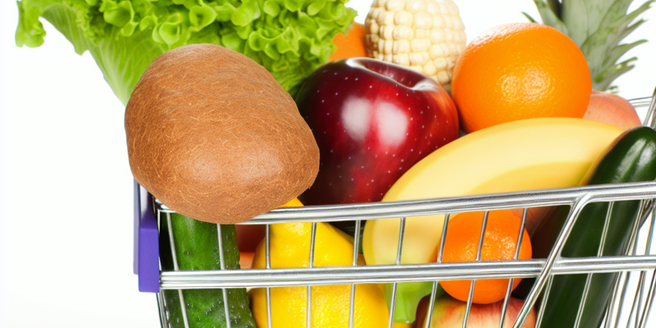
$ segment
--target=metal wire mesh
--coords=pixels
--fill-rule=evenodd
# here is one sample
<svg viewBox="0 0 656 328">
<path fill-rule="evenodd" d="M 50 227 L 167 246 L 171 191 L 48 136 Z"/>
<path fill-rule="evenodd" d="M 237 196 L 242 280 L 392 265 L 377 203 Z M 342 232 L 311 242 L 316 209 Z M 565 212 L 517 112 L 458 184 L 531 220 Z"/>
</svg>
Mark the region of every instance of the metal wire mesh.
<svg viewBox="0 0 656 328">
<path fill-rule="evenodd" d="M 503 303 L 499 327 L 504 327 L 514 279 L 537 278 L 512 326 L 520 328 L 539 297 L 543 299 L 537 310 L 536 327 L 540 327 L 555 275 L 587 274 L 583 295 L 574 328 L 579 326 L 593 273 L 618 273 L 602 327 L 646 327 L 656 290 L 656 256 L 652 251 L 656 218 L 652 206 L 656 193 L 656 182 L 589 186 L 573 188 L 437 199 L 364 204 L 336 205 L 278 209 L 259 216 L 243 224 L 265 224 L 265 269 L 226 270 L 222 255 L 220 259 L 221 270 L 195 271 L 180 271 L 174 259 L 174 271 L 162 271 L 160 275 L 161 290 L 178 290 L 182 312 L 185 308 L 182 289 L 223 289 L 225 315 L 230 328 L 229 304 L 226 292 L 227 288 L 266 288 L 267 320 L 272 323 L 271 288 L 291 286 L 306 286 L 307 293 L 306 327 L 312 327 L 312 287 L 323 285 L 350 285 L 349 328 L 354 327 L 356 284 L 392 283 L 392 293 L 387 327 L 393 327 L 398 283 L 432 281 L 432 289 L 424 328 L 432 327 L 433 311 L 439 282 L 451 280 L 472 280 L 462 327 L 466 327 L 472 305 L 474 287 L 478 279 L 509 279 Z M 393 219 L 399 220 L 399 232 L 395 264 L 358 266 L 358 248 L 354 246 L 352 266 L 314 267 L 317 222 L 355 221 L 354 245 L 358 245 L 364 220 Z M 596 257 L 565 258 L 560 255 L 579 214 L 586 205 L 597 202 L 610 202 L 609 214 L 616 201 L 636 200 L 641 202 L 640 211 L 631 235 L 629 253 L 624 256 L 603 256 L 604 240 L 609 228 L 610 214 L 606 215 L 601 240 Z M 546 259 L 518 260 L 529 208 L 564 205 L 570 207 L 569 215 L 551 252 Z M 270 225 L 284 222 L 312 222 L 308 268 L 271 268 Z M 436 262 L 423 264 L 401 264 L 406 220 L 413 216 L 446 215 Z M 523 209 L 513 261 L 482 261 L 481 253 L 489 212 L 502 209 Z M 444 247 L 450 216 L 460 212 L 485 212 L 475 262 L 443 263 Z M 158 299 L 162 327 L 169 327 L 166 302 L 160 292 Z M 161 203 L 155 202 L 156 215 L 170 220 L 171 211 Z M 649 97 L 632 101 L 635 107 L 649 105 Z M 173 232 L 168 230 L 173 258 L 176 258 Z M 653 102 L 645 122 L 654 123 Z M 218 224 L 219 253 L 223 255 L 221 228 Z M 184 327 L 189 325 L 184 314 Z"/>
</svg>

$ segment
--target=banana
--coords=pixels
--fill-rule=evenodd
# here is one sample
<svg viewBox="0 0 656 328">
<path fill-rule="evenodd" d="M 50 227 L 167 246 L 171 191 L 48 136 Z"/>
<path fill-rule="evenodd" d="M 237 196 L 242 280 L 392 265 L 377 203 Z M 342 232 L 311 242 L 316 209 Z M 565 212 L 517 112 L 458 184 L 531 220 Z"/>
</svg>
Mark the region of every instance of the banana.
<svg viewBox="0 0 656 328">
<path fill-rule="evenodd" d="M 589 120 L 570 118 L 537 118 L 501 124 L 466 135 L 436 150 L 409 169 L 391 188 L 384 197 L 382 201 L 391 201 L 451 197 L 552 188 L 563 188 L 577 186 L 590 166 L 623 130 L 614 126 Z M 442 233 L 444 214 L 406 218 L 401 263 L 426 263 L 435 261 Z M 366 263 L 370 265 L 396 263 L 396 258 L 400 219 L 370 220 L 366 222 L 363 238 L 363 251 Z"/>
</svg>

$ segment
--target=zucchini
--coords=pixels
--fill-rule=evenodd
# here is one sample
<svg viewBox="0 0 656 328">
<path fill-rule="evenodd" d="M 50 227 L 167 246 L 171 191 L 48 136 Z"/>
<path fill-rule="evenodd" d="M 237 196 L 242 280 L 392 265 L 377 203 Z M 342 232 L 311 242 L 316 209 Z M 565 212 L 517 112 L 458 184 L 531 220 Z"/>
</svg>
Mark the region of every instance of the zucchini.
<svg viewBox="0 0 656 328">
<path fill-rule="evenodd" d="M 171 216 L 171 226 L 169 230 L 166 214 L 162 214 L 160 218 L 160 262 L 163 270 L 173 271 L 174 267 L 168 231 L 172 231 L 179 270 L 221 270 L 218 243 L 217 225 L 196 220 L 173 212 Z M 189 327 L 211 327 L 222 328 L 227 326 L 226 322 L 222 289 L 190 289 L 182 291 Z M 230 321 L 232 328 L 255 328 L 255 322 L 250 308 L 248 295 L 245 288 L 227 289 Z M 235 225 L 221 225 L 221 231 L 225 269 L 239 269 L 239 252 L 237 248 L 235 230 Z M 185 328 L 178 290 L 163 290 L 163 295 L 171 328 Z"/>
<path fill-rule="evenodd" d="M 613 204 L 599 202 L 586 205 L 575 223 L 561 253 L 562 257 L 597 257 L 607 214 L 610 208 L 610 219 L 603 250 L 602 256 L 619 256 L 627 253 L 630 236 L 639 214 L 640 201 L 620 201 Z M 649 127 L 642 126 L 626 131 L 617 138 L 606 153 L 588 175 L 589 179 L 587 184 L 591 185 L 648 181 L 656 180 L 656 131 Z M 574 275 L 555 275 L 546 305 L 542 327 L 574 327 L 587 278 L 587 273 Z M 616 273 L 592 274 L 588 295 L 584 305 L 579 327 L 599 328 L 611 294 Z M 533 236 L 532 243 L 536 258 L 547 257 L 550 252 L 570 210 L 569 206 L 560 206 L 551 215 L 543 220 Z"/>
</svg>

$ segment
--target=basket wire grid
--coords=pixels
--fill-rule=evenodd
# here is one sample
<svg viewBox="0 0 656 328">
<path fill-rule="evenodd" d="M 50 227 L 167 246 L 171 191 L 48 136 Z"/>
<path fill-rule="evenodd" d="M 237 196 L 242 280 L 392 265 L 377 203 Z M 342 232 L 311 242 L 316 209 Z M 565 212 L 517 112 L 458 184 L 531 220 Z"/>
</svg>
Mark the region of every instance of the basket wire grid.
<svg viewBox="0 0 656 328">
<path fill-rule="evenodd" d="M 614 184 L 463 197 L 378 203 L 316 206 L 277 209 L 240 224 L 265 224 L 265 269 L 225 270 L 221 232 L 221 224 L 217 226 L 221 270 L 191 271 L 180 271 L 177 264 L 173 232 L 168 230 L 174 271 L 160 271 L 160 290 L 178 290 L 185 327 L 189 327 L 182 289 L 222 289 L 227 326 L 231 328 L 227 288 L 266 288 L 267 323 L 272 323 L 271 302 L 271 287 L 307 286 L 306 328 L 312 327 L 311 287 L 321 285 L 350 285 L 349 328 L 354 327 L 355 284 L 376 283 L 392 283 L 388 328 L 393 326 L 398 284 L 404 282 L 433 282 L 426 319 L 423 328 L 432 327 L 433 311 L 439 281 L 454 280 L 472 280 L 462 327 L 466 328 L 472 306 L 473 292 L 477 279 L 509 279 L 498 327 L 504 327 L 514 279 L 525 278 L 537 278 L 512 327 L 520 328 L 542 292 L 543 301 L 537 309 L 536 328 L 540 326 L 555 274 L 588 274 L 574 327 L 578 328 L 593 273 L 615 273 L 614 290 L 609 301 L 602 328 L 631 327 L 645 328 L 656 293 L 656 257 L 652 251 L 656 218 L 654 203 L 656 196 L 656 182 Z M 640 210 L 631 234 L 629 253 L 624 256 L 602 256 L 605 235 L 608 230 L 610 215 L 606 216 L 597 257 L 563 258 L 560 254 L 579 213 L 588 203 L 609 202 L 609 214 L 615 201 L 640 200 Z M 546 259 L 518 260 L 528 208 L 569 205 L 569 214 L 552 250 Z M 312 222 L 308 268 L 271 269 L 270 224 L 286 222 Z M 413 216 L 446 215 L 436 263 L 402 264 L 401 259 L 406 220 Z M 523 209 L 517 247 L 512 261 L 481 261 L 481 252 L 489 211 L 503 209 Z M 353 260 L 351 266 L 331 267 L 314 267 L 314 253 L 317 222 L 334 222 L 355 221 Z M 363 220 L 394 219 L 400 221 L 395 264 L 358 266 L 358 247 Z M 443 263 L 442 258 L 450 215 L 464 212 L 485 212 L 475 262 Z M 653 96 L 631 100 L 635 108 L 649 106 L 644 124 L 654 127 L 656 90 Z M 169 229 L 172 211 L 155 199 L 152 203 L 157 218 L 167 220 Z M 157 293 L 161 327 L 170 327 L 163 293 Z"/>
</svg>

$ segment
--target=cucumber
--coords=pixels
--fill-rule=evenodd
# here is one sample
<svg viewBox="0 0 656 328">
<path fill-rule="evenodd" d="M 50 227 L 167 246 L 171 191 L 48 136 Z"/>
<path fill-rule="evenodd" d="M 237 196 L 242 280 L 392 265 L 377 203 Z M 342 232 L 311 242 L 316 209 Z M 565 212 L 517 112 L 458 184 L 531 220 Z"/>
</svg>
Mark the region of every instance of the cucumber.
<svg viewBox="0 0 656 328">
<path fill-rule="evenodd" d="M 656 131 L 646 125 L 629 130 L 618 136 L 607 152 L 593 169 L 587 184 L 591 185 L 647 181 L 656 180 Z M 541 327 L 574 327 L 587 278 L 587 274 L 555 275 L 547 302 Z M 562 257 L 596 257 L 600 243 L 607 214 L 610 204 L 599 202 L 586 205 L 577 219 L 561 253 Z M 617 256 L 626 254 L 632 229 L 638 217 L 640 201 L 620 201 L 613 204 L 602 256 Z M 588 295 L 585 302 L 579 328 L 598 328 L 602 321 L 606 307 L 609 301 L 616 273 L 592 274 Z M 568 205 L 556 209 L 552 215 L 543 220 L 533 236 L 532 242 L 535 258 L 547 257 L 552 248 L 569 212 Z"/>
<path fill-rule="evenodd" d="M 180 270 L 221 270 L 218 246 L 217 225 L 196 220 L 173 212 L 171 216 L 171 229 L 174 239 L 178 265 Z M 181 291 L 184 298 L 185 308 L 190 328 L 199 327 L 220 328 L 227 327 L 225 315 L 223 295 L 222 289 L 212 289 L 200 290 L 191 289 Z M 250 307 L 246 288 L 227 289 L 230 321 L 232 328 L 252 328 L 256 327 Z M 239 269 L 239 252 L 237 248 L 234 225 L 221 225 L 221 231 L 225 269 Z M 185 328 L 178 290 L 163 290 L 164 301 L 167 309 L 169 321 L 172 328 Z M 163 270 L 172 271 L 174 267 L 169 237 L 169 228 L 166 214 L 162 214 L 160 218 L 160 262 Z"/>
</svg>

